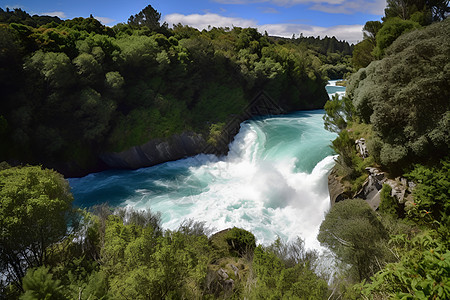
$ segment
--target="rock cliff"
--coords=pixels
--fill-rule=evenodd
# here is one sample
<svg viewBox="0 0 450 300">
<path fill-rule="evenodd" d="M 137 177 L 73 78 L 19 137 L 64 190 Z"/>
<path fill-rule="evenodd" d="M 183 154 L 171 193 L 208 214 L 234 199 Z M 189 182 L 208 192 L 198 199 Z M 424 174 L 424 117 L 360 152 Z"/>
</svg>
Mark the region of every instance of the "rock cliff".
<svg viewBox="0 0 450 300">
<path fill-rule="evenodd" d="M 151 140 L 142 145 L 135 146 L 121 152 L 117 152 L 101 153 L 100 158 L 107 168 L 136 169 L 143 167 L 147 167 L 162 163 L 196 155 L 201 153 L 210 154 L 223 155 L 227 154 L 229 150 L 228 146 L 235 136 L 239 131 L 241 123 L 256 116 L 286 113 L 283 109 L 264 92 L 260 92 L 247 106 L 242 114 L 234 116 L 224 127 L 215 145 L 207 143 L 205 138 L 200 134 L 191 132 L 187 132 L 169 137 L 165 139 L 157 139 Z"/>
<path fill-rule="evenodd" d="M 122 152 L 116 152 L 104 153 L 100 155 L 100 159 L 110 168 L 134 169 L 153 165 L 168 161 L 175 160 L 201 153 L 207 146 L 205 139 L 199 134 L 191 132 L 187 132 L 178 135 L 174 135 L 166 139 L 154 139 L 142 145 L 132 147 Z"/>
</svg>

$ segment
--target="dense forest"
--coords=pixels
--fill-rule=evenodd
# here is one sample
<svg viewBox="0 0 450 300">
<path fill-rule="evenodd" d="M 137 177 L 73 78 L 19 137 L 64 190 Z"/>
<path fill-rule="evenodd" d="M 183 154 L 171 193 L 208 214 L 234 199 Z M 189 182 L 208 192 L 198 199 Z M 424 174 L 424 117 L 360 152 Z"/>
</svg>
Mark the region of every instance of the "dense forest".
<svg viewBox="0 0 450 300">
<path fill-rule="evenodd" d="M 321 225 L 318 240 L 333 252 L 340 263 L 340 275 L 335 280 L 333 292 L 345 299 L 450 299 L 450 252 L 449 248 L 450 232 L 450 100 L 450 20 L 445 18 L 450 10 L 447 1 L 419 5 L 420 0 L 405 6 L 405 2 L 388 1 L 383 22 L 369 21 L 364 27 L 364 40 L 355 46 L 353 62 L 358 71 L 348 79 L 346 96 L 341 99 L 336 97 L 326 103 L 325 127 L 339 134 L 332 147 L 339 155 L 334 169 L 344 187 L 347 200 L 336 202 Z M 367 202 L 358 198 L 362 185 L 380 174 L 369 177 L 367 169 L 375 168 L 388 178 L 380 191 L 380 204 L 375 213 Z M 364 138 L 369 155 L 362 155 L 355 147 L 355 141 Z"/>
<path fill-rule="evenodd" d="M 9 146 L 2 149 L 1 157 L 20 162 L 45 162 L 49 159 L 86 159 L 101 149 L 121 149 L 157 135 L 162 136 L 185 129 L 205 131 L 238 111 L 256 89 L 264 87 L 281 105 L 293 110 L 320 94 L 331 64 L 342 63 L 348 72 L 353 62 L 355 73 L 347 80 L 347 97 L 330 99 L 325 105 L 325 127 L 339 134 L 332 147 L 339 155 L 334 168 L 347 189 L 348 199 L 336 203 L 327 214 L 321 226 L 318 239 L 329 251 L 328 255 L 306 250 L 301 239 L 287 244 L 278 239 L 268 246 L 257 245 L 253 233 L 235 228 L 213 234 L 203 223 L 187 220 L 174 231 L 161 229 L 159 214 L 149 211 L 136 211 L 97 206 L 88 211 L 74 208 L 69 185 L 62 175 L 40 166 L 14 166 L 0 162 L 0 282 L 0 299 L 160 299 L 446 299 L 450 298 L 450 159 L 448 155 L 450 143 L 450 26 L 448 1 L 417 3 L 399 9 L 399 2 L 389 0 L 383 22 L 366 22 L 364 40 L 356 46 L 351 62 L 344 47 L 334 55 L 326 50 L 332 39 L 277 39 L 257 33 L 254 29 L 213 29 L 203 32 L 179 24 L 172 29 L 158 22 L 143 25 L 137 13 L 128 22 L 109 29 L 92 18 L 63 21 L 46 19 L 19 11 L 1 11 L 1 88 L 6 91 L 1 104 L 0 133 Z M 366 166 L 380 168 L 391 178 L 411 182 L 411 194 L 401 203 L 388 184 L 382 187 L 379 207 L 375 212 L 364 200 L 353 197 L 367 178 Z M 366 138 L 369 156 L 363 158 L 355 148 L 355 139 Z M 139 116 L 151 113 L 156 119 L 143 120 Z M 173 121 L 182 113 L 182 125 Z M 237 100 L 229 103 L 230 92 Z M 122 145 L 113 139 L 121 136 Z"/>
<path fill-rule="evenodd" d="M 201 31 L 178 23 L 171 29 L 165 24 L 160 24 L 160 14 L 149 5 L 139 13 L 130 17 L 127 24 L 121 23 L 111 28 L 104 26 L 94 18 L 78 18 L 63 21 L 55 17 L 31 16 L 20 9 L 0 11 L 0 72 L 2 96 L 0 104 L 0 136 L 3 141 L 0 151 L 0 157 L 12 163 L 39 163 L 72 176 L 95 170 L 99 163 L 99 154 L 106 152 L 118 152 L 156 138 L 165 138 L 185 132 L 195 132 L 203 135 L 206 141 L 212 141 L 210 133 L 221 129 L 231 118 L 242 113 L 253 98 L 263 91 L 287 111 L 303 109 L 322 108 L 327 98 L 324 87 L 328 78 L 341 78 L 353 69 L 350 64 L 352 48 L 348 43 L 329 38 L 300 37 L 296 39 L 282 39 L 270 37 L 252 28 L 213 28 Z"/>
</svg>

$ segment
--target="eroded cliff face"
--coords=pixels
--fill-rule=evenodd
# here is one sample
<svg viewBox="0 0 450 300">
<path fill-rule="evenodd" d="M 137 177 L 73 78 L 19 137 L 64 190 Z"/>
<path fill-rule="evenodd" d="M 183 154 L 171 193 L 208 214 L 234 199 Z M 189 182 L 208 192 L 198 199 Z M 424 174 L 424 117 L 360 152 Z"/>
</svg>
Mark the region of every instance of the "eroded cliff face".
<svg viewBox="0 0 450 300">
<path fill-rule="evenodd" d="M 333 167 L 329 175 L 328 176 L 328 186 L 331 206 L 332 206 L 337 202 L 341 201 L 348 198 L 345 194 L 344 191 L 344 186 L 341 181 L 341 179 L 337 174 L 336 169 Z"/>
<path fill-rule="evenodd" d="M 100 159 L 110 168 L 129 169 L 135 169 L 150 166 L 169 161 L 176 160 L 202 153 L 203 150 L 207 148 L 207 144 L 202 135 L 191 132 L 187 132 L 178 135 L 174 135 L 166 139 L 157 139 L 151 140 L 142 145 L 135 146 L 121 152 L 116 152 L 104 153 L 100 155 Z"/>
<path fill-rule="evenodd" d="M 276 115 L 285 113 L 287 111 L 282 108 L 264 92 L 261 92 L 249 103 L 242 114 L 234 116 L 224 127 L 220 135 L 214 144 L 208 143 L 203 135 L 192 132 L 187 132 L 180 134 L 174 135 L 165 139 L 153 139 L 142 145 L 135 146 L 121 152 L 116 152 L 102 153 L 99 157 L 106 166 L 106 168 L 127 169 L 135 169 L 144 167 L 148 167 L 165 162 L 172 161 L 199 154 L 205 154 L 226 155 L 229 150 L 229 145 L 239 131 L 241 122 L 257 116 L 266 115 Z"/>
</svg>

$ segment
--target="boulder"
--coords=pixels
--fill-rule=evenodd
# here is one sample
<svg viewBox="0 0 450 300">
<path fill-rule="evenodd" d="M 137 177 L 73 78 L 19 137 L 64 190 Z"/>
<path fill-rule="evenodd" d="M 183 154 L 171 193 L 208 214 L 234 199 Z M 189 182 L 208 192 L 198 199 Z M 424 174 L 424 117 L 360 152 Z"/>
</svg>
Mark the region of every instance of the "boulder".
<svg viewBox="0 0 450 300">
<path fill-rule="evenodd" d="M 355 141 L 356 147 L 357 150 L 362 158 L 367 158 L 369 155 L 368 150 L 366 145 L 365 140 L 364 138 L 361 138 Z"/>
<path fill-rule="evenodd" d="M 385 181 L 385 174 L 376 168 L 366 168 L 366 170 L 369 174 L 368 178 L 366 179 L 361 188 L 352 198 L 358 198 L 366 200 L 371 207 L 375 210 L 379 208 L 380 202 L 380 192 Z"/>
</svg>

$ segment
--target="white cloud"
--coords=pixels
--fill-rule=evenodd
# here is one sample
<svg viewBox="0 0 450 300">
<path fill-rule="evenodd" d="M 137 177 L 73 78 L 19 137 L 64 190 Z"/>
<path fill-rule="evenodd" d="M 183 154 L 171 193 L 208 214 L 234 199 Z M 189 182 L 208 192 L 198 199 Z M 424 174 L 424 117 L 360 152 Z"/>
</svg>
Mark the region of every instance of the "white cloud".
<svg viewBox="0 0 450 300">
<path fill-rule="evenodd" d="M 362 40 L 362 29 L 363 25 L 341 25 L 329 27 L 324 27 L 299 24 L 291 24 L 287 23 L 283 24 L 269 24 L 259 25 L 256 21 L 239 18 L 224 17 L 217 14 L 212 14 L 208 13 L 203 15 L 197 14 L 188 15 L 176 14 L 171 14 L 164 17 L 164 21 L 170 25 L 179 23 L 193 27 L 201 30 L 206 29 L 210 26 L 215 27 L 250 27 L 257 28 L 263 34 L 265 30 L 270 35 L 290 38 L 294 34 L 298 37 L 302 32 L 304 36 L 324 37 L 326 36 L 330 37 L 334 36 L 339 40 L 344 40 L 356 44 L 357 42 Z"/>
<path fill-rule="evenodd" d="M 256 27 L 257 23 L 255 21 L 241 18 L 224 17 L 217 14 L 210 13 L 202 14 L 204 15 L 198 14 L 185 15 L 176 13 L 174 14 L 170 14 L 165 16 L 163 21 L 166 22 L 170 25 L 181 23 L 196 28 L 200 30 L 209 28 L 207 26 L 220 27 L 230 27 L 234 26 L 239 27 Z"/>
<path fill-rule="evenodd" d="M 294 34 L 298 37 L 301 33 L 305 36 L 312 36 L 316 37 L 319 36 L 322 38 L 326 36 L 330 37 L 335 36 L 339 40 L 344 40 L 350 43 L 356 44 L 358 42 L 362 40 L 362 31 L 363 25 L 341 25 L 329 27 L 312 26 L 308 25 L 300 24 L 267 24 L 265 25 L 257 26 L 261 33 L 262 32 L 267 31 L 269 35 L 279 36 L 284 37 L 290 38 Z"/>
<path fill-rule="evenodd" d="M 46 16 L 55 16 L 61 18 L 66 18 L 66 14 L 64 12 L 60 11 L 54 11 L 52 12 L 44 12 L 39 14 L 39 15 Z"/>
<path fill-rule="evenodd" d="M 93 17 L 102 23 L 102 24 L 107 25 L 116 21 L 116 20 L 106 17 L 103 17 L 95 16 Z"/>
<path fill-rule="evenodd" d="M 386 0 L 213 0 L 216 2 L 224 4 L 242 4 L 267 3 L 284 7 L 290 7 L 301 4 L 308 6 L 309 9 L 316 10 L 328 13 L 342 13 L 346 14 L 365 13 L 380 15 L 384 15 L 384 9 L 386 6 Z"/>
<path fill-rule="evenodd" d="M 367 1 L 361 0 L 352 0 L 341 4 L 325 3 L 323 2 L 314 4 L 309 8 L 312 10 L 316 10 L 328 13 L 332 13 L 353 14 L 360 12 L 369 13 L 376 15 L 384 15 L 384 9 L 386 6 L 386 1 L 384 0 Z"/>
</svg>

